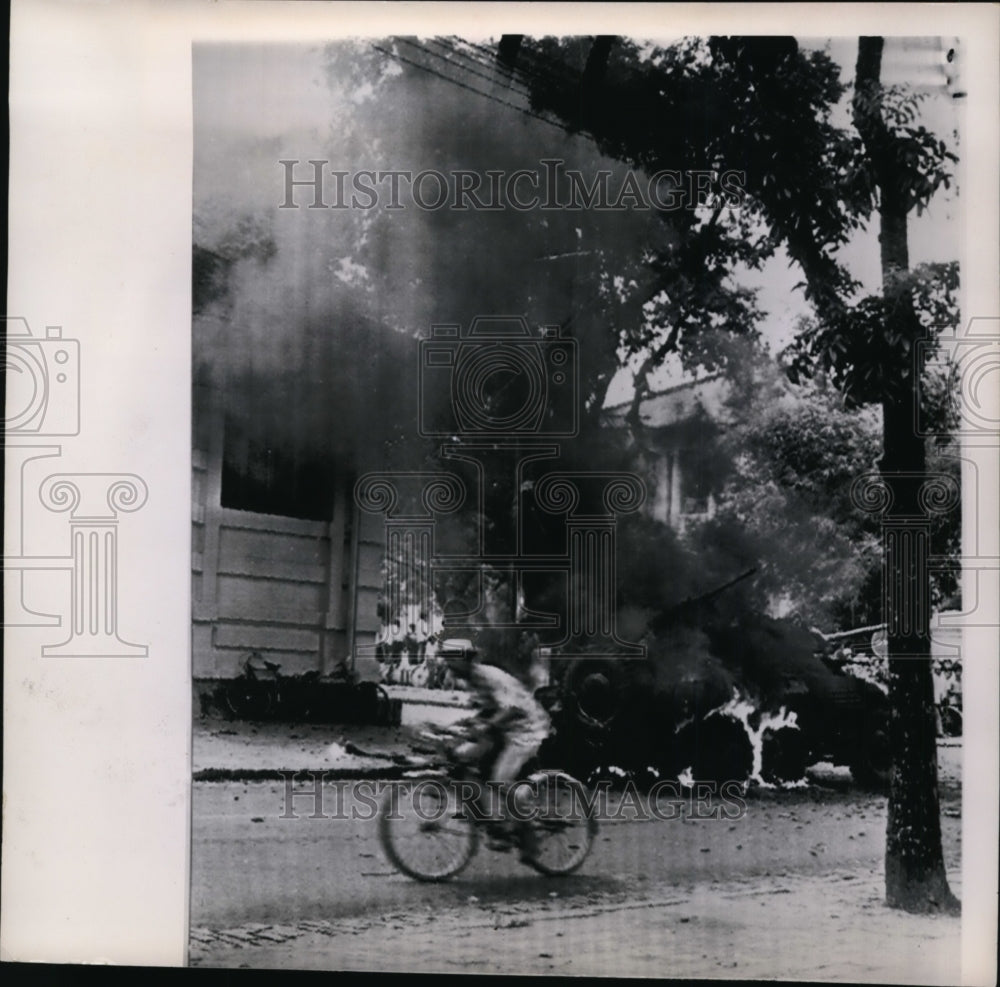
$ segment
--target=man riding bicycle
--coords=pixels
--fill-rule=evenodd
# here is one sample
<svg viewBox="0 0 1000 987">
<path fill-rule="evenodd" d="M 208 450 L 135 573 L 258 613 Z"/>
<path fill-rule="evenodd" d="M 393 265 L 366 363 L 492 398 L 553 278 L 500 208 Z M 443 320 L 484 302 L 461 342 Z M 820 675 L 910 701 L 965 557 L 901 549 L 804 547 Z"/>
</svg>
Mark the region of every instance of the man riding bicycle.
<svg viewBox="0 0 1000 987">
<path fill-rule="evenodd" d="M 471 687 L 481 729 L 479 739 L 469 741 L 458 748 L 455 753 L 460 759 L 471 762 L 484 758 L 492 746 L 496 752 L 484 772 L 485 780 L 495 782 L 505 795 L 510 786 L 519 779 L 524 765 L 535 755 L 550 732 L 551 724 L 548 715 L 526 686 L 513 675 L 497 667 L 480 662 L 476 650 L 468 640 L 445 641 L 441 652 L 453 673 Z M 527 810 L 528 793 L 515 787 L 511 795 L 514 811 L 520 815 Z M 492 827 L 493 837 L 502 841 L 510 831 L 501 825 Z"/>
</svg>

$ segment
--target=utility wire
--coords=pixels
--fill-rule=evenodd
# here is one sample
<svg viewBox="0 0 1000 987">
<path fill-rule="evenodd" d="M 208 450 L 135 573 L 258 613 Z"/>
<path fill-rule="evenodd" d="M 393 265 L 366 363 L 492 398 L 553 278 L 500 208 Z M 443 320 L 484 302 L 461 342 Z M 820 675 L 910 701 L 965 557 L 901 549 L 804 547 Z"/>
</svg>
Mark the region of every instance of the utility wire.
<svg viewBox="0 0 1000 987">
<path fill-rule="evenodd" d="M 583 136 L 599 143 L 593 132 L 581 127 L 572 129 L 530 109 L 531 95 L 531 80 L 535 80 L 539 85 L 557 89 L 579 90 L 583 80 L 583 74 L 551 58 L 545 58 L 533 48 L 521 45 L 517 65 L 502 76 L 511 90 L 528 101 L 530 107 L 526 109 L 512 105 L 516 109 L 556 126 L 571 136 Z M 412 46 L 446 61 L 459 71 L 465 71 L 486 79 L 492 84 L 501 84 L 496 74 L 496 53 L 489 47 L 462 39 L 456 36 L 445 38 L 427 39 L 449 52 L 458 55 L 474 65 L 476 69 L 469 68 L 465 65 L 423 48 L 408 39 L 402 39 Z M 513 85 L 513 77 L 520 77 L 522 88 Z M 471 54 L 469 48 L 481 54 L 481 58 Z M 496 98 L 481 92 L 488 98 Z"/>
<path fill-rule="evenodd" d="M 542 86 L 578 90 L 582 81 L 582 75 L 550 59 L 543 65 L 537 52 L 523 46 L 519 52 L 517 65 L 507 70 L 506 78 L 512 80 L 518 78 L 526 87 L 522 90 L 517 90 L 530 101 L 532 80 Z M 459 38 L 448 38 L 447 42 L 451 50 L 462 53 L 466 59 L 480 67 L 490 67 L 495 64 L 496 55 L 488 48 L 482 45 L 466 42 Z M 482 58 L 468 52 L 470 48 L 482 53 Z"/>
<path fill-rule="evenodd" d="M 562 77 L 559 82 L 578 85 L 582 78 L 580 74 L 575 72 L 566 65 L 550 60 L 543 66 L 544 70 L 539 72 L 540 56 L 533 49 L 522 46 L 518 54 L 518 65 L 513 71 L 533 77 L 544 83 L 550 84 L 557 81 L 557 73 Z M 467 42 L 460 38 L 454 37 L 455 41 L 477 50 L 487 57 L 493 59 L 495 55 L 490 48 L 473 42 Z M 524 58 L 525 54 L 534 65 L 530 68 L 526 66 Z"/>
<path fill-rule="evenodd" d="M 464 59 L 483 71 L 464 65 L 449 57 L 428 49 L 422 49 L 439 58 L 461 71 L 466 71 L 483 79 L 492 84 L 500 84 L 496 71 L 489 65 L 464 53 L 458 49 L 441 40 L 434 39 L 427 42 L 439 45 L 452 54 Z M 506 88 L 511 89 L 519 95 L 530 99 L 530 92 L 526 89 L 520 89 L 508 84 Z M 421 47 L 408 39 L 400 39 L 414 47 Z"/>
<path fill-rule="evenodd" d="M 408 58 L 397 51 L 391 51 L 373 43 L 373 50 L 404 63 L 489 100 L 550 125 L 570 136 L 593 136 L 581 130 L 573 130 L 554 120 L 525 107 L 521 107 L 475 87 L 459 79 L 444 74 L 418 61 Z M 410 45 L 427 54 L 435 55 L 436 53 L 429 51 L 416 43 L 407 41 Z M 452 66 L 460 71 L 470 72 L 464 67 L 448 61 Z M 444 57 L 437 54 L 438 59 Z"/>
<path fill-rule="evenodd" d="M 427 65 L 409 58 L 397 52 L 389 51 L 373 43 L 373 49 L 383 54 L 428 73 L 439 78 L 492 101 L 526 115 L 542 121 L 567 133 L 573 135 L 566 127 L 552 120 L 533 111 L 509 102 L 453 77 L 443 74 Z M 408 42 L 414 47 L 428 54 L 435 54 L 428 51 L 418 44 Z M 450 63 L 455 68 L 462 72 L 463 67 Z"/>
<path fill-rule="evenodd" d="M 546 85 L 571 85 L 578 84 L 579 80 L 566 71 L 560 80 L 552 70 L 544 73 L 528 66 L 526 56 L 534 55 L 530 50 L 522 47 L 519 52 L 516 65 L 504 70 L 508 79 L 533 80 Z M 484 46 L 465 42 L 459 38 L 449 38 L 448 42 L 454 50 L 462 52 L 465 58 L 479 65 L 495 64 L 496 54 Z"/>
</svg>

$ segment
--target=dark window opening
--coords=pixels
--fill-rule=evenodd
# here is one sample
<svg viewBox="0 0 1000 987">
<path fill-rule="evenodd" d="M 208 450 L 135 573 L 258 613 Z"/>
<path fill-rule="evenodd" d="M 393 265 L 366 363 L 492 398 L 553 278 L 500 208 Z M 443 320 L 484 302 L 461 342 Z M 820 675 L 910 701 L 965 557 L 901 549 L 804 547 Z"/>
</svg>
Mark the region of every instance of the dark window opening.
<svg viewBox="0 0 1000 987">
<path fill-rule="evenodd" d="M 710 477 L 706 475 L 706 471 L 697 454 L 690 450 L 681 455 L 682 472 L 681 477 L 681 513 L 685 515 L 707 514 L 709 510 L 709 499 L 712 492 L 712 486 Z"/>
<path fill-rule="evenodd" d="M 315 455 L 287 448 L 263 438 L 248 436 L 227 428 L 222 472 L 221 503 L 224 508 L 310 520 L 329 521 L 332 517 L 336 474 L 333 463 L 321 459 Z"/>
</svg>

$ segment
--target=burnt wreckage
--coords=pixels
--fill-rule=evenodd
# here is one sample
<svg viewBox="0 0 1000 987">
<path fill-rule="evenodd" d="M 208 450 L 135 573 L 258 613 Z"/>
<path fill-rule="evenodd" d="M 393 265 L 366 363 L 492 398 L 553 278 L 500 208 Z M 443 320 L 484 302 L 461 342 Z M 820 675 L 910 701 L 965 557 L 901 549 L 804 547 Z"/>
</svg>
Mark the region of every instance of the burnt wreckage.
<svg viewBox="0 0 1000 987">
<path fill-rule="evenodd" d="M 646 636 L 647 658 L 636 660 L 581 658 L 565 663 L 553 661 L 553 683 L 537 693 L 552 715 L 554 730 L 540 753 L 541 760 L 562 764 L 576 776 L 585 778 L 610 767 L 633 776 L 683 777 L 720 783 L 729 780 L 775 783 L 801 779 L 809 765 L 822 761 L 849 766 L 856 783 L 879 790 L 887 785 L 891 763 L 888 747 L 888 698 L 876 685 L 843 672 L 828 660 L 821 638 L 793 621 L 756 614 L 724 615 L 714 603 L 731 585 L 753 574 L 747 572 L 734 581 L 662 613 L 651 623 Z"/>
</svg>

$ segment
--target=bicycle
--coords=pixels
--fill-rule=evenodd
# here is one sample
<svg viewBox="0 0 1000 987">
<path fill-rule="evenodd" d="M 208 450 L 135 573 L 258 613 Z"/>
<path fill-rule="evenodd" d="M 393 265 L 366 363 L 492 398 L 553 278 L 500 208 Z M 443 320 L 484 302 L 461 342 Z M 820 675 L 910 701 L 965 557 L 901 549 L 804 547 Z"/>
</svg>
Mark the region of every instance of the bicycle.
<svg viewBox="0 0 1000 987">
<path fill-rule="evenodd" d="M 514 786 L 526 791 L 526 798 L 518 807 L 516 820 L 499 821 L 494 813 L 487 813 L 473 793 L 482 792 L 482 766 L 470 765 L 456 755 L 456 747 L 468 737 L 460 730 L 439 729 L 422 733 L 446 756 L 442 766 L 412 780 L 408 794 L 391 785 L 383 794 L 378 816 L 379 840 L 390 863 L 405 875 L 422 882 L 442 882 L 459 874 L 477 853 L 484 830 L 489 836 L 488 847 L 494 850 L 519 849 L 521 861 L 545 876 L 565 876 L 577 870 L 590 854 L 598 827 L 587 800 L 583 784 L 565 772 L 557 770 L 536 770 Z"/>
<path fill-rule="evenodd" d="M 276 711 L 281 698 L 279 686 L 280 679 L 280 664 L 263 659 L 259 653 L 255 651 L 249 653 L 243 661 L 243 674 L 230 682 L 224 690 L 224 702 L 230 714 L 235 718 L 250 720 L 261 720 Z"/>
<path fill-rule="evenodd" d="M 401 708 L 378 683 L 356 680 L 349 674 L 321 677 L 315 669 L 296 675 L 282 675 L 280 664 L 266 659 L 256 650 L 245 655 L 242 674 L 220 686 L 216 692 L 216 701 L 230 718 L 256 721 L 281 719 L 299 721 L 385 723 L 398 723 Z"/>
</svg>

